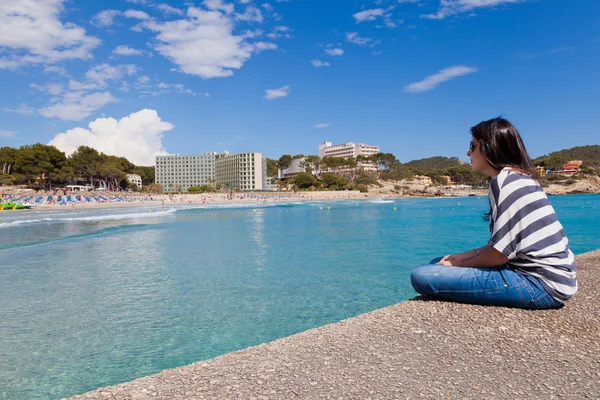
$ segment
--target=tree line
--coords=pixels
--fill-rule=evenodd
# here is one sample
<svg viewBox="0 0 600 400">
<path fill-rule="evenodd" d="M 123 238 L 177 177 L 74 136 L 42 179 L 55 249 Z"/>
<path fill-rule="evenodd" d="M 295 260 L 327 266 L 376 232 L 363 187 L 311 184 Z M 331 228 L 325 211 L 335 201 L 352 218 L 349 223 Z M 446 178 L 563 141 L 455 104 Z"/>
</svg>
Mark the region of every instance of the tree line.
<svg viewBox="0 0 600 400">
<path fill-rule="evenodd" d="M 288 179 L 284 179 L 282 183 L 295 185 L 298 189 L 356 189 L 363 190 L 366 185 L 373 184 L 378 184 L 378 180 L 398 181 L 405 180 L 412 180 L 417 175 L 430 177 L 434 184 L 443 185 L 448 182 L 446 177 L 450 177 L 451 181 L 460 184 L 479 186 L 487 184 L 487 177 L 480 173 L 472 171 L 471 166 L 455 158 L 437 157 L 413 161 L 403 164 L 392 153 L 378 153 L 372 156 L 366 156 L 360 155 L 355 158 L 320 157 L 315 155 L 306 156 L 299 154 L 294 156 L 287 154 L 283 155 L 277 160 L 267 160 L 267 167 L 269 176 L 275 176 L 277 170 L 289 168 L 294 159 L 304 159 L 300 164 L 306 172 L 298 174 Z M 363 167 L 366 163 L 376 167 L 376 171 L 366 171 Z"/>
<path fill-rule="evenodd" d="M 105 154 L 86 146 L 81 146 L 68 157 L 63 152 L 52 146 L 37 143 L 33 145 L 26 145 L 19 148 L 4 147 L 0 148 L 0 165 L 2 169 L 0 176 L 0 185 L 24 184 L 40 188 L 50 189 L 54 186 L 80 182 L 113 189 L 131 187 L 136 188 L 125 178 L 128 173 L 141 175 L 143 185 L 149 185 L 154 183 L 155 167 L 136 166 L 125 158 Z"/>
</svg>

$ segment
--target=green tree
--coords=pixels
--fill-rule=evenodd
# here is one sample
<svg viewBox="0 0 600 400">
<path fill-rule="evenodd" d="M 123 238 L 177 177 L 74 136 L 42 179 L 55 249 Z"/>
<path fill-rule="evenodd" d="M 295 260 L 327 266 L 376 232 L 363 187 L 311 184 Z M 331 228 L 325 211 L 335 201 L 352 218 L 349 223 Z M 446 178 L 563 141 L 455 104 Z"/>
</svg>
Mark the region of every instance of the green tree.
<svg viewBox="0 0 600 400">
<path fill-rule="evenodd" d="M 318 182 L 311 173 L 301 173 L 296 175 L 291 179 L 292 182 L 300 188 L 308 188 L 317 184 Z"/>
<path fill-rule="evenodd" d="M 287 154 L 280 156 L 278 163 L 278 167 L 281 169 L 284 169 L 289 168 L 290 164 L 291 166 L 292 159 L 291 155 Z"/>
<path fill-rule="evenodd" d="M 324 187 L 334 190 L 340 189 L 344 187 L 348 184 L 348 180 L 342 177 L 332 174 L 323 174 L 321 177 Z"/>
<path fill-rule="evenodd" d="M 266 162 L 267 164 L 267 176 L 270 177 L 274 177 L 278 176 L 278 161 L 276 160 L 267 158 Z"/>
<path fill-rule="evenodd" d="M 192 186 L 188 188 L 188 192 L 193 194 L 201 192 L 199 188 L 195 186 Z"/>
</svg>

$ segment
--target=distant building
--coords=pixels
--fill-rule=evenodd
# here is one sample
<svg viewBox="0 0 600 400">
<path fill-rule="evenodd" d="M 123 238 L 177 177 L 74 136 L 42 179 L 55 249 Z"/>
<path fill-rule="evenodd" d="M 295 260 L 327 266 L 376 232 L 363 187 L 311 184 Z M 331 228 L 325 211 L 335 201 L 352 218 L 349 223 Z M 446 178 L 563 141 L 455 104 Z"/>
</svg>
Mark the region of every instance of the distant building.
<svg viewBox="0 0 600 400">
<path fill-rule="evenodd" d="M 238 189 L 243 191 L 256 190 L 266 190 L 267 178 L 266 157 L 260 153 L 242 153 L 240 154 L 227 154 L 218 156 L 215 162 L 215 183 L 227 188 Z"/>
<path fill-rule="evenodd" d="M 563 165 L 563 169 L 562 171 L 563 175 L 570 176 L 574 175 L 580 172 L 580 167 L 583 161 L 579 160 L 572 160 L 570 161 L 569 161 Z"/>
<path fill-rule="evenodd" d="M 380 152 L 379 146 L 366 145 L 362 143 L 356 144 L 352 142 L 334 145 L 330 142 L 324 142 L 319 145 L 319 155 L 321 158 L 326 157 L 355 158 L 360 155 L 368 157 L 375 155 Z M 377 164 L 370 162 L 364 162 L 360 161 L 357 166 L 362 168 L 366 171 L 377 171 Z"/>
<path fill-rule="evenodd" d="M 545 171 L 554 174 L 560 174 L 566 176 L 572 176 L 578 174 L 580 171 L 580 167 L 583 161 L 579 160 L 571 160 L 564 164 L 561 170 Z"/>
<path fill-rule="evenodd" d="M 189 187 L 211 184 L 215 179 L 215 164 L 217 153 L 210 152 L 199 155 L 182 156 L 178 154 L 160 156 L 156 156 L 155 175 L 155 179 L 156 183 L 162 185 L 164 192 L 187 191 Z"/>
<path fill-rule="evenodd" d="M 142 187 L 142 179 L 140 175 L 136 174 L 127 174 L 127 176 L 126 176 L 128 181 L 134 184 L 136 184 L 137 187 L 141 189 Z"/>
<path fill-rule="evenodd" d="M 293 159 L 289 167 L 284 169 L 280 168 L 278 170 L 278 178 L 286 179 L 307 171 L 303 165 L 305 158 L 296 158 L 298 159 Z"/>
</svg>

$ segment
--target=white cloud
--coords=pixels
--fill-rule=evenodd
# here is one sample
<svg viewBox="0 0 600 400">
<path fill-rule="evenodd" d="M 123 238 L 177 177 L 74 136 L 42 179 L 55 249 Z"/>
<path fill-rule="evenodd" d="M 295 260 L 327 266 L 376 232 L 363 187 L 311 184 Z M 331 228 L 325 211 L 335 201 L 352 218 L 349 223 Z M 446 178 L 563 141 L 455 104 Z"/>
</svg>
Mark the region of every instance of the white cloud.
<svg viewBox="0 0 600 400">
<path fill-rule="evenodd" d="M 98 38 L 86 35 L 86 30 L 72 23 L 62 23 L 59 19 L 59 15 L 63 8 L 63 0 L 44 0 L 10 1 L 4 0 L 0 6 L 0 55 L 0 68 L 14 69 L 22 65 L 51 64 L 64 60 L 77 59 L 88 59 L 92 57 L 91 51 L 98 46 L 101 42 Z"/>
<path fill-rule="evenodd" d="M 311 63 L 313 66 L 317 68 L 322 67 L 327 67 L 331 66 L 331 64 L 327 62 L 325 62 L 318 60 L 312 60 Z"/>
<path fill-rule="evenodd" d="M 137 68 L 134 64 L 118 65 L 114 66 L 104 63 L 93 67 L 84 74 L 88 82 L 95 85 L 99 88 L 107 86 L 107 81 L 115 81 L 126 75 L 132 75 L 137 72 Z"/>
<path fill-rule="evenodd" d="M 269 89 L 265 91 L 265 96 L 264 98 L 268 100 L 273 100 L 281 97 L 285 97 L 289 95 L 290 91 L 290 87 L 291 86 L 287 85 L 280 88 L 274 89 Z"/>
<path fill-rule="evenodd" d="M 118 45 L 112 52 L 113 55 L 132 56 L 142 56 L 146 55 L 150 57 L 152 56 L 152 53 L 147 51 L 133 48 L 130 47 L 125 45 Z"/>
<path fill-rule="evenodd" d="M 142 11 L 129 9 L 131 10 L 124 11 L 123 15 L 128 18 L 143 20 L 147 20 L 151 17 L 146 13 Z"/>
<path fill-rule="evenodd" d="M 73 153 L 79 146 L 86 145 L 106 154 L 124 157 L 136 165 L 155 165 L 155 155 L 162 155 L 167 154 L 162 143 L 164 133 L 173 129 L 174 125 L 168 122 L 162 121 L 156 110 L 143 109 L 119 120 L 112 118 L 99 118 L 89 123 L 88 129 L 77 127 L 55 136 L 49 143 L 69 155 Z"/>
<path fill-rule="evenodd" d="M 275 49 L 276 45 L 254 44 L 248 42 L 246 37 L 233 35 L 233 17 L 226 15 L 228 7 L 219 1 L 213 0 L 204 3 L 217 10 L 208 11 L 193 7 L 189 7 L 186 19 L 163 22 L 151 21 L 145 21 L 142 26 L 153 31 L 157 32 L 155 48 L 158 52 L 178 66 L 178 70 L 184 73 L 199 76 L 206 79 L 218 77 L 225 77 L 233 75 L 233 70 L 241 68 L 254 52 L 266 49 Z M 225 8 L 225 13 L 216 11 Z"/>
<path fill-rule="evenodd" d="M 437 13 L 422 15 L 421 18 L 436 19 L 440 20 L 449 16 L 471 11 L 478 8 L 491 7 L 510 4 L 513 3 L 521 3 L 529 0 L 440 0 L 440 5 Z"/>
<path fill-rule="evenodd" d="M 279 48 L 276 44 L 267 42 L 257 42 L 252 45 L 254 51 L 258 53 L 264 50 L 275 50 Z"/>
<path fill-rule="evenodd" d="M 92 19 L 91 24 L 102 27 L 107 27 L 111 26 L 114 22 L 114 17 L 121 15 L 121 11 L 109 9 L 111 10 L 104 10 L 96 14 Z"/>
<path fill-rule="evenodd" d="M 372 9 L 366 10 L 353 14 L 353 16 L 356 20 L 358 24 L 359 23 L 365 21 L 372 21 L 376 19 L 376 17 L 382 16 L 385 12 L 385 10 L 381 8 L 376 8 L 378 9 Z"/>
<path fill-rule="evenodd" d="M 14 131 L 4 130 L 0 130 L 0 138 L 10 138 L 14 136 L 16 132 Z"/>
<path fill-rule="evenodd" d="M 234 5 L 225 3 L 223 0 L 204 0 L 203 3 L 209 10 L 220 11 L 222 11 L 228 14 L 231 14 L 234 10 Z"/>
<path fill-rule="evenodd" d="M 160 4 L 152 6 L 154 7 L 165 14 L 183 15 L 183 11 L 177 8 L 175 8 L 167 4 Z"/>
<path fill-rule="evenodd" d="M 63 67 L 53 66 L 49 66 L 44 69 L 44 73 L 54 73 L 61 76 L 68 76 L 66 69 Z"/>
<path fill-rule="evenodd" d="M 340 48 L 327 48 L 329 49 L 325 49 L 325 51 L 328 55 L 333 56 L 340 56 L 344 54 L 344 50 Z"/>
<path fill-rule="evenodd" d="M 346 39 L 347 41 L 358 45 L 372 47 L 373 47 L 381 42 L 378 41 L 374 41 L 370 38 L 368 38 L 360 37 L 358 33 L 356 32 L 347 32 L 346 35 Z"/>
<path fill-rule="evenodd" d="M 557 48 L 542 52 L 536 53 L 531 53 L 520 55 L 520 58 L 526 58 L 524 59 L 535 58 L 541 56 L 542 56 L 561 53 L 563 52 L 572 50 L 572 47 L 560 47 L 562 48 Z"/>
<path fill-rule="evenodd" d="M 321 129 L 324 128 L 328 127 L 331 125 L 328 123 L 321 123 L 314 125 L 313 128 Z"/>
<path fill-rule="evenodd" d="M 148 2 L 148 0 L 125 0 L 130 3 L 137 4 L 146 5 Z"/>
<path fill-rule="evenodd" d="M 263 17 L 261 11 L 256 7 L 252 5 L 250 5 L 246 7 L 244 14 L 236 14 L 236 18 L 237 20 L 253 22 L 262 22 L 264 18 Z"/>
<path fill-rule="evenodd" d="M 80 120 L 90 115 L 94 112 L 107 104 L 117 101 L 109 92 L 97 92 L 85 95 L 83 91 L 73 91 L 65 93 L 58 103 L 47 106 L 38 110 L 39 114 L 51 118 L 58 118 L 64 120 Z"/>
<path fill-rule="evenodd" d="M 35 110 L 31 107 L 30 107 L 25 104 L 21 104 L 18 108 L 14 109 L 6 108 L 1 109 L 4 111 L 25 115 L 31 115 L 33 114 Z"/>
<path fill-rule="evenodd" d="M 54 83 L 48 84 L 44 86 L 33 83 L 32 82 L 29 86 L 37 90 L 44 92 L 46 92 L 51 95 L 58 95 L 62 92 L 63 88 L 62 84 Z"/>
<path fill-rule="evenodd" d="M 416 93 L 431 90 L 437 87 L 439 84 L 452 79 L 458 77 L 476 72 L 479 69 L 470 67 L 458 65 L 446 68 L 437 72 L 437 73 L 427 77 L 421 81 L 410 84 L 404 87 L 404 92 Z"/>
</svg>

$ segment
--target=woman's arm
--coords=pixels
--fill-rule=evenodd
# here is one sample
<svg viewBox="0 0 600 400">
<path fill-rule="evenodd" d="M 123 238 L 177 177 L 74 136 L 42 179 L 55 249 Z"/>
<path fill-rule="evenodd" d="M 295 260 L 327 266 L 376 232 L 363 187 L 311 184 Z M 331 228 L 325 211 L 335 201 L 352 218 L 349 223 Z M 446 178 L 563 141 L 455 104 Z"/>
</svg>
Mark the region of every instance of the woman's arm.
<svg viewBox="0 0 600 400">
<path fill-rule="evenodd" d="M 489 268 L 501 266 L 507 263 L 510 260 L 505 255 L 489 245 L 487 245 L 476 249 L 461 253 L 448 255 L 443 258 L 438 264 L 442 265 L 453 266 L 466 267 Z"/>
</svg>

